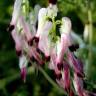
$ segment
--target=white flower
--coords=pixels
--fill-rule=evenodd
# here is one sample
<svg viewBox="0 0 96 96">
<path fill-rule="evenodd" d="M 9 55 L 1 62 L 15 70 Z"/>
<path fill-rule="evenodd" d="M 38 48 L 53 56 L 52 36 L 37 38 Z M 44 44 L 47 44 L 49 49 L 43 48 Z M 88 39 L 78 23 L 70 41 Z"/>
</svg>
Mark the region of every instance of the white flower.
<svg viewBox="0 0 96 96">
<path fill-rule="evenodd" d="M 17 22 L 21 11 L 21 8 L 22 0 L 15 0 L 14 7 L 12 15 L 12 19 L 10 24 L 12 25 L 16 25 Z"/>
</svg>

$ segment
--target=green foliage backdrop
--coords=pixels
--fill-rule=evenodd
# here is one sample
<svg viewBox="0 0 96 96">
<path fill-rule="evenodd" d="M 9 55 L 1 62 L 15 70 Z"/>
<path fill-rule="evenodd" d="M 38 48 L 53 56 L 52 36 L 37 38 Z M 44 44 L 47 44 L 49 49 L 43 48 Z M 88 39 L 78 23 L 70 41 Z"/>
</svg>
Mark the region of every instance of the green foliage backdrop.
<svg viewBox="0 0 96 96">
<path fill-rule="evenodd" d="M 14 43 L 11 37 L 10 33 L 9 33 L 6 31 L 9 23 L 11 19 L 11 16 L 13 8 L 14 0 L 0 0 L 0 96 L 64 96 L 46 80 L 42 74 L 33 69 L 29 69 L 27 77 L 26 83 L 22 83 L 24 82 L 20 79 L 20 75 L 19 73 L 20 71 L 18 65 L 18 59 L 15 53 L 14 44 Z M 87 77 L 87 85 L 88 83 L 87 87 L 88 89 L 96 92 L 96 52 L 96 12 L 96 1 L 94 0 L 90 0 L 89 3 L 85 2 L 89 0 L 58 0 L 58 4 L 59 10 L 62 14 L 62 16 L 67 16 L 71 18 L 73 26 L 73 30 L 82 38 L 83 38 L 83 32 L 85 23 L 88 22 L 88 10 L 91 10 L 92 16 L 92 24 L 93 30 L 92 41 L 92 45 L 91 47 L 92 49 L 91 54 L 92 52 L 91 58 L 92 56 L 91 61 L 92 61 L 89 67 Z M 89 61 L 90 58 L 88 56 L 89 50 L 87 50 L 87 45 L 91 42 L 87 42 L 86 47 L 86 48 L 78 50 L 80 51 L 80 54 L 84 62 L 84 64 Z M 40 5 L 45 7 L 48 5 L 48 1 L 46 0 L 29 0 L 30 2 L 30 6 L 32 7 L 36 4 L 40 4 Z M 52 78 L 54 81 L 54 78 L 49 70 L 45 69 Z"/>
</svg>

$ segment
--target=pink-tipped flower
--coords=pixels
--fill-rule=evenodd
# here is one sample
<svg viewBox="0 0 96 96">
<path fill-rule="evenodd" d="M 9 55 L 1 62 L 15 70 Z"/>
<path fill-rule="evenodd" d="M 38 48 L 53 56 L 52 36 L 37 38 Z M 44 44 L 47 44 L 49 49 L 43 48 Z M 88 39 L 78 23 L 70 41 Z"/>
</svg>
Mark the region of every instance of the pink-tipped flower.
<svg viewBox="0 0 96 96">
<path fill-rule="evenodd" d="M 38 48 L 44 53 L 45 57 L 49 57 L 50 56 L 51 46 L 51 39 L 50 41 L 49 33 L 52 27 L 52 22 L 48 21 L 47 20 L 42 30 L 42 33 L 40 37 L 39 42 Z"/>
<path fill-rule="evenodd" d="M 71 42 L 70 37 L 71 26 L 71 22 L 70 19 L 66 18 L 68 17 L 63 17 L 62 20 L 62 24 L 60 29 L 61 35 L 61 39 L 58 44 L 57 47 L 57 62 L 59 63 L 63 61 L 64 55 L 65 54 L 67 53 L 68 49 L 69 46 Z"/>
<path fill-rule="evenodd" d="M 21 25 L 23 31 L 27 39 L 27 42 L 30 43 L 32 42 L 32 37 L 33 39 L 32 32 L 30 30 L 29 25 L 25 20 L 23 16 L 20 16 L 19 21 Z"/>
<path fill-rule="evenodd" d="M 67 62 L 64 62 L 63 66 L 64 64 L 64 66 L 62 78 L 64 79 L 65 86 L 64 87 L 65 90 L 70 93 L 70 75 L 69 64 L 68 66 Z"/>
<path fill-rule="evenodd" d="M 84 91 L 83 86 L 83 79 L 79 77 L 78 77 L 76 73 L 74 73 L 74 78 L 73 82 L 76 92 L 79 96 L 84 96 L 83 93 L 83 89 Z"/>
<path fill-rule="evenodd" d="M 24 82 L 26 81 L 26 77 L 27 71 L 26 66 L 27 68 L 28 61 L 25 55 L 21 55 L 19 58 L 19 65 L 21 72 L 21 77 Z"/>
<path fill-rule="evenodd" d="M 83 68 L 83 64 L 79 59 L 75 57 L 73 53 L 69 52 L 68 53 L 68 60 L 70 64 L 73 68 L 76 73 L 79 77 L 84 77 L 84 73 L 83 70 L 84 72 Z"/>
<path fill-rule="evenodd" d="M 21 8 L 22 0 L 15 0 L 14 7 L 13 11 L 12 18 L 10 25 L 10 27 L 13 26 L 15 26 L 17 23 L 21 10 Z"/>
<path fill-rule="evenodd" d="M 22 40 L 20 34 L 17 32 L 16 27 L 12 32 L 11 34 L 13 39 L 15 43 L 16 52 L 18 56 L 20 56 L 22 51 Z"/>
</svg>

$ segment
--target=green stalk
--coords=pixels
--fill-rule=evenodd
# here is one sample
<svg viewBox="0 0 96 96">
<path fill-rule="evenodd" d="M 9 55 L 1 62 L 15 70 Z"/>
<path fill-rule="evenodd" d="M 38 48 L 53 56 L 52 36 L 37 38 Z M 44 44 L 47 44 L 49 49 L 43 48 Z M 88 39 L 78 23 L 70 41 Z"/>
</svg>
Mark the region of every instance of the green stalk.
<svg viewBox="0 0 96 96">
<path fill-rule="evenodd" d="M 87 72 L 87 76 L 90 77 L 91 73 L 90 75 L 90 70 L 92 63 L 92 61 L 93 57 L 91 56 L 93 56 L 92 53 L 93 39 L 93 33 L 92 20 L 92 14 L 91 9 L 88 9 L 88 14 L 89 28 L 89 48 L 88 61 Z"/>
<path fill-rule="evenodd" d="M 31 60 L 29 58 L 30 63 L 36 68 L 37 66 L 39 71 L 40 71 L 50 84 L 55 88 L 62 94 L 67 95 L 67 93 L 60 87 L 56 84 L 54 80 L 51 79 L 49 75 L 45 72 L 41 66 L 38 67 L 35 63 L 34 65 L 33 65 Z"/>
</svg>

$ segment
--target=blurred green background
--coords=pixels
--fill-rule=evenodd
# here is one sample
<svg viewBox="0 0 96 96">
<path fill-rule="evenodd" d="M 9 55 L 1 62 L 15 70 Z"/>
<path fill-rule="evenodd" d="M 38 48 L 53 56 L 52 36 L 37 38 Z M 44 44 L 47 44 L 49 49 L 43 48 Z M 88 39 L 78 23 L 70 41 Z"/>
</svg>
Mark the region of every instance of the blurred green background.
<svg viewBox="0 0 96 96">
<path fill-rule="evenodd" d="M 26 83 L 23 83 L 23 82 L 20 77 L 20 71 L 18 65 L 18 58 L 15 53 L 14 44 L 14 43 L 11 36 L 9 32 L 6 31 L 10 22 L 13 8 L 14 0 L 0 0 L 0 96 L 66 96 L 62 94 L 57 90 L 57 89 L 50 84 L 40 72 L 36 72 L 33 67 L 31 70 L 31 73 L 29 70 L 27 77 Z M 85 47 L 78 50 L 78 53 L 81 59 L 83 60 L 85 69 L 86 77 L 85 84 L 86 82 L 86 88 L 92 91 L 96 92 L 96 31 L 95 33 L 96 29 L 96 0 L 58 0 L 58 7 L 60 12 L 62 16 L 67 16 L 71 18 L 72 22 L 73 29 L 77 35 L 78 34 L 83 40 L 83 35 L 85 24 L 88 23 L 90 28 L 89 29 L 89 36 L 87 41 L 86 42 L 82 42 L 86 45 Z M 29 0 L 30 2 L 30 6 L 33 7 L 34 7 L 35 4 L 39 4 L 44 7 L 47 7 L 48 3 L 48 1 L 46 0 Z M 51 72 L 46 68 L 45 69 L 49 76 L 51 76 L 53 80 L 54 78 Z"/>
</svg>

